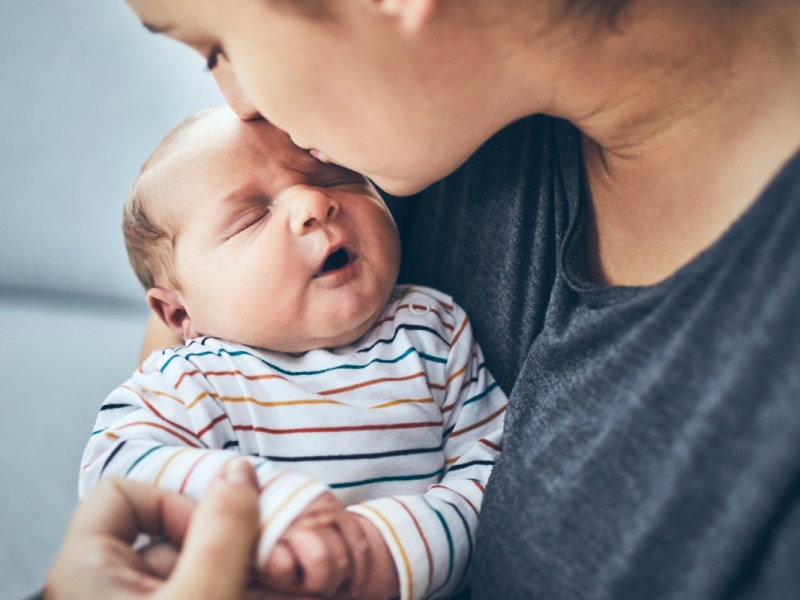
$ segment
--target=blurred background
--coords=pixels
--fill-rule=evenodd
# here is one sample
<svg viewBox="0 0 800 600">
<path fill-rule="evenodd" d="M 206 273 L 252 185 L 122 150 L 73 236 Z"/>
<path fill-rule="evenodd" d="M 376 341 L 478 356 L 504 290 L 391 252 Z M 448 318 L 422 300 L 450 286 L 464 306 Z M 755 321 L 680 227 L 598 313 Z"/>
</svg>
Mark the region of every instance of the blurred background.
<svg viewBox="0 0 800 600">
<path fill-rule="evenodd" d="M 0 88 L 0 381 L 0 599 L 19 599 L 40 587 L 77 501 L 77 478 L 81 453 L 99 406 L 108 392 L 127 378 L 135 367 L 147 313 L 143 294 L 127 263 L 120 227 L 123 197 L 144 158 L 168 129 L 194 110 L 223 103 L 201 58 L 190 50 L 145 31 L 122 0 L 3 0 L 0 4 L 0 65 L 4 74 Z"/>
</svg>

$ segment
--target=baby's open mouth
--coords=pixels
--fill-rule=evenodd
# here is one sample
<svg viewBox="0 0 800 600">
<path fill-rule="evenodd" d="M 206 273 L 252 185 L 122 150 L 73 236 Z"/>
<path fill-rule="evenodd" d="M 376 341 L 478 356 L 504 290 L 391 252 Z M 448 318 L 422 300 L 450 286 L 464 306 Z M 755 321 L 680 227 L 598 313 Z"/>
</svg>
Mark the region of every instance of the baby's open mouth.
<svg viewBox="0 0 800 600">
<path fill-rule="evenodd" d="M 348 265 L 353 260 L 350 254 L 343 246 L 337 250 L 331 253 L 324 262 L 320 271 L 320 274 L 326 274 L 326 273 L 338 270 Z"/>
</svg>

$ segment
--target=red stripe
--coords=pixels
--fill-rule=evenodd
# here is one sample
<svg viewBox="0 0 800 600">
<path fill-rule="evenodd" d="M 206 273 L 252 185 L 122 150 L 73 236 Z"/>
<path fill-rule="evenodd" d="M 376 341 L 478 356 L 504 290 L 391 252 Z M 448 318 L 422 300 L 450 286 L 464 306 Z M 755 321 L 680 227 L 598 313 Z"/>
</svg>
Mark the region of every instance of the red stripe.
<svg viewBox="0 0 800 600">
<path fill-rule="evenodd" d="M 461 326 L 451 342 L 451 346 L 455 346 L 458 340 L 462 334 L 466 326 L 469 321 L 469 319 L 466 315 L 463 322 Z"/>
<path fill-rule="evenodd" d="M 482 437 L 479 441 L 479 442 L 489 447 L 498 452 L 499 452 L 503 451 L 501 447 L 483 438 Z"/>
<path fill-rule="evenodd" d="M 466 501 L 475 513 L 477 515 L 479 515 L 479 511 L 469 499 L 465 496 L 456 490 L 439 484 L 436 484 L 429 487 L 429 489 L 438 488 L 444 489 L 448 491 L 456 494 Z"/>
<path fill-rule="evenodd" d="M 183 380 L 185 377 L 194 375 L 200 372 L 199 369 L 196 369 L 191 371 L 183 372 L 174 385 L 175 388 L 178 388 L 181 384 Z"/>
<path fill-rule="evenodd" d="M 425 376 L 424 371 L 407 376 L 401 377 L 391 377 L 379 378 L 348 386 L 318 392 L 319 395 L 330 395 L 348 391 L 380 383 L 389 382 L 405 381 Z"/>
<path fill-rule="evenodd" d="M 423 542 L 427 558 L 429 569 L 428 583 L 426 589 L 430 589 L 432 583 L 434 572 L 434 566 L 432 554 L 429 544 L 424 532 L 415 516 L 407 506 L 407 505 L 397 498 L 391 496 L 390 500 L 392 500 L 399 504 L 408 514 L 412 520 L 419 535 Z"/>
<path fill-rule="evenodd" d="M 212 454 L 210 452 L 206 452 L 199 457 L 192 465 L 188 470 L 183 480 L 179 489 L 178 493 L 183 494 L 186 486 L 191 475 L 197 465 L 206 458 Z"/>
<path fill-rule="evenodd" d="M 149 410 L 163 421 L 188 434 L 196 438 L 197 434 L 193 431 L 167 418 L 163 415 L 139 393 L 124 384 L 122 387 L 130 391 L 140 398 L 143 403 L 147 406 Z"/>
<path fill-rule="evenodd" d="M 458 431 L 453 432 L 450 437 L 456 437 L 480 427 L 494 419 L 505 411 L 507 407 L 503 405 L 499 410 L 482 420 L 477 422 L 470 426 Z"/>
<path fill-rule="evenodd" d="M 273 476 L 265 482 L 263 486 L 259 490 L 259 495 L 261 494 L 270 486 L 276 481 L 290 472 L 287 471 L 281 471 Z"/>
<path fill-rule="evenodd" d="M 226 412 L 213 419 L 208 425 L 207 425 L 200 430 L 197 435 L 200 437 L 202 436 L 210 430 L 217 424 L 222 421 L 226 420 L 229 416 Z"/>
<path fill-rule="evenodd" d="M 116 428 L 118 430 L 134 426 L 143 425 L 158 428 L 163 430 L 167 432 L 176 437 L 188 445 L 196 448 L 200 448 L 199 444 L 194 443 L 168 428 L 160 424 L 151 422 L 141 421 L 139 422 L 129 423 Z"/>
</svg>

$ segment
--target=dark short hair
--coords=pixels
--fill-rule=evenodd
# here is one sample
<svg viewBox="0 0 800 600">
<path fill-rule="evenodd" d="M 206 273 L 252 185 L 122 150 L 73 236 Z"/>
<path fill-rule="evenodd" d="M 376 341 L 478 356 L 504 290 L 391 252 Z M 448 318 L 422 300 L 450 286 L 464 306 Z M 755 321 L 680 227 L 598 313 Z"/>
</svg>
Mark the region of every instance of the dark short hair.
<svg viewBox="0 0 800 600">
<path fill-rule="evenodd" d="M 566 15 L 575 11 L 580 11 L 586 14 L 594 12 L 597 17 L 599 22 L 604 22 L 608 27 L 614 29 L 620 12 L 626 5 L 631 3 L 631 0 L 564 0 L 564 8 Z"/>
</svg>

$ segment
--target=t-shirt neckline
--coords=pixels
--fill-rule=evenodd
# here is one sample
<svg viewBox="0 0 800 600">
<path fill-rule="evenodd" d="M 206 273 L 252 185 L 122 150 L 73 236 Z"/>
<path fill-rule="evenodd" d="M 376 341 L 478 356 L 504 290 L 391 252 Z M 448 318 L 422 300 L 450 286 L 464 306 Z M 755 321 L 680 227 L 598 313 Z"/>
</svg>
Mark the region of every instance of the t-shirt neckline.
<svg viewBox="0 0 800 600">
<path fill-rule="evenodd" d="M 778 193 L 782 188 L 790 184 L 800 170 L 800 148 L 786 161 L 752 204 L 716 240 L 669 276 L 654 284 L 639 286 L 623 286 L 606 285 L 590 281 L 585 275 L 585 262 L 583 244 L 583 221 L 585 217 L 587 200 L 586 181 L 580 142 L 580 132 L 573 128 L 574 134 L 570 144 L 576 149 L 578 158 L 577 168 L 579 185 L 568 191 L 571 217 L 560 253 L 560 271 L 568 286 L 592 306 L 603 306 L 645 296 L 655 296 L 665 292 L 684 279 L 705 271 L 728 254 L 728 249 L 739 244 L 745 237 L 755 235 L 769 221 L 769 217 L 779 212 L 783 202 L 788 201 L 789 194 Z M 562 150 L 562 171 L 570 166 L 564 164 L 565 155 Z"/>
</svg>

